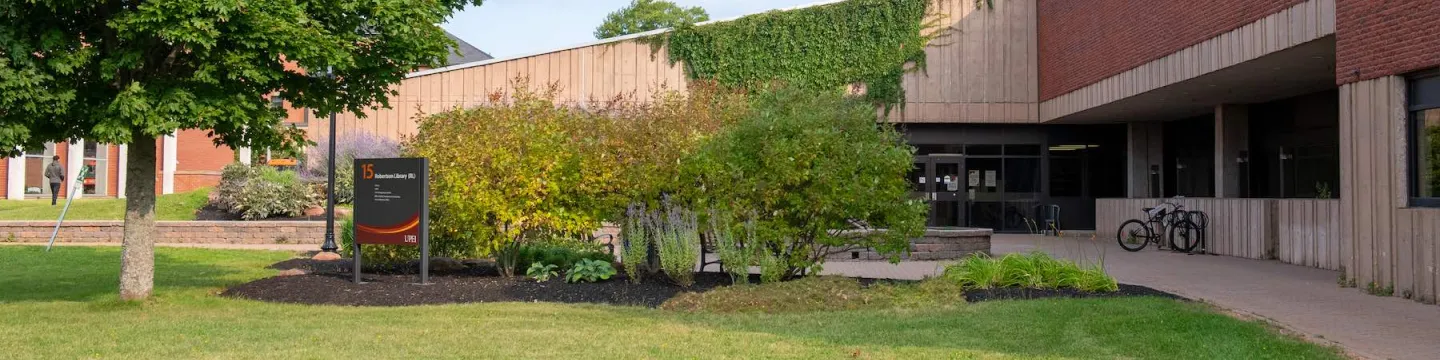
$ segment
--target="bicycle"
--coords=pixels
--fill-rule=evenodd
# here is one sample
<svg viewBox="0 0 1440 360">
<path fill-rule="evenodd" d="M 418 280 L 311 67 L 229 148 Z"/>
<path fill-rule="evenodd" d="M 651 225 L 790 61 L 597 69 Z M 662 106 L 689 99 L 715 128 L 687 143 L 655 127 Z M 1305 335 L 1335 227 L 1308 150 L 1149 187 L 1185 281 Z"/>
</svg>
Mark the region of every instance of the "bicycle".
<svg viewBox="0 0 1440 360">
<path fill-rule="evenodd" d="M 1197 246 L 1201 249 L 1201 253 L 1206 253 L 1207 249 L 1205 245 L 1206 235 L 1206 231 L 1208 224 L 1208 215 L 1201 211 L 1183 211 L 1184 215 L 1178 217 L 1181 219 L 1169 229 L 1168 237 L 1171 249 L 1181 252 L 1187 253 L 1191 253 Z"/>
<path fill-rule="evenodd" d="M 1136 252 L 1141 250 L 1150 243 L 1155 243 L 1157 247 L 1163 248 L 1168 245 L 1162 241 L 1162 237 L 1167 238 L 1172 244 L 1176 236 L 1182 236 L 1181 241 L 1187 241 L 1193 237 L 1198 226 L 1188 219 L 1189 213 L 1185 211 L 1183 205 L 1163 200 L 1160 205 L 1145 208 L 1141 210 L 1149 216 L 1146 220 L 1132 219 L 1125 221 L 1119 228 L 1117 232 L 1117 241 L 1123 249 L 1132 252 Z M 1181 228 L 1186 229 L 1176 233 L 1175 228 Z M 1154 230 L 1158 227 L 1159 233 Z"/>
</svg>

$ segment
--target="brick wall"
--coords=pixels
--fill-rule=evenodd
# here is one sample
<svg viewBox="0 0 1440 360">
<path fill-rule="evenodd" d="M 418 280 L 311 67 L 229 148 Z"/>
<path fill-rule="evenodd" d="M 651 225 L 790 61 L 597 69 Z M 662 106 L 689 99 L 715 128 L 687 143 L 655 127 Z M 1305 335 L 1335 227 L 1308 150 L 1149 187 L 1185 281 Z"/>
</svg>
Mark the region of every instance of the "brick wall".
<svg viewBox="0 0 1440 360">
<path fill-rule="evenodd" d="M 1338 0 L 1336 9 L 1337 83 L 1345 84 L 1440 66 L 1440 0 Z"/>
<path fill-rule="evenodd" d="M 1038 0 L 1038 28 L 1040 101 L 1048 100 L 1144 64 L 1300 3 L 1305 0 L 1227 0 L 1193 1 L 1100 0 Z M 1349 0 L 1358 2 L 1374 1 Z"/>
<path fill-rule="evenodd" d="M 324 239 L 325 221 L 159 221 L 157 225 L 160 237 L 156 242 L 163 243 L 224 244 L 322 244 Z M 83 243 L 120 243 L 123 236 L 123 221 L 70 221 L 62 224 L 56 242 Z M 42 243 L 48 241 L 55 223 L 44 221 L 0 221 L 0 242 Z"/>
</svg>

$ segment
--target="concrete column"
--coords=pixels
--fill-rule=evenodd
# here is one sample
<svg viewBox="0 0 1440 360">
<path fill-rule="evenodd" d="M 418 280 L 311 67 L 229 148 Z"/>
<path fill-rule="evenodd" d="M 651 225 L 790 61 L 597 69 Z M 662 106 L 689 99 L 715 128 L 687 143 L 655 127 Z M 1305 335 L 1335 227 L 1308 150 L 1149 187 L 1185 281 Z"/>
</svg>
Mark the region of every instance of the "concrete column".
<svg viewBox="0 0 1440 360">
<path fill-rule="evenodd" d="M 119 145 L 117 165 L 118 172 L 117 181 L 117 198 L 126 198 L 126 186 L 128 158 L 128 146 L 123 144 Z"/>
<path fill-rule="evenodd" d="M 1151 193 L 1152 186 L 1163 194 L 1163 172 L 1160 168 L 1163 164 L 1163 150 L 1162 124 L 1158 122 L 1147 122 L 1143 123 L 1129 123 L 1127 129 L 1127 196 L 1131 198 L 1146 198 L 1156 196 Z M 1159 173 L 1159 177 L 1152 177 L 1152 169 Z"/>
<path fill-rule="evenodd" d="M 1241 165 L 1237 160 L 1243 153 L 1249 154 L 1249 123 L 1248 114 L 1249 110 L 1247 105 L 1222 104 L 1215 107 L 1214 116 L 1214 142 L 1215 160 L 1214 170 L 1214 193 L 1216 198 L 1234 198 L 1241 197 L 1245 186 L 1241 181 L 1240 173 Z"/>
<path fill-rule="evenodd" d="M 83 192 L 77 192 L 73 190 L 83 182 L 79 175 L 84 164 L 84 140 L 78 140 L 68 144 L 66 164 L 66 186 L 60 190 L 64 192 L 63 196 L 69 196 L 73 194 L 74 198 L 78 199 L 83 197 Z"/>
<path fill-rule="evenodd" d="M 7 172 L 7 185 L 6 183 L 7 194 L 6 198 L 12 200 L 22 200 L 25 198 L 24 191 L 25 158 L 22 154 L 21 156 L 13 157 L 7 159 L 8 163 Z"/>
<path fill-rule="evenodd" d="M 170 194 L 174 193 L 174 177 L 178 163 L 177 158 L 177 150 L 176 148 L 178 141 L 174 132 L 164 136 L 162 144 L 163 149 L 161 165 L 162 167 L 162 194 Z"/>
<path fill-rule="evenodd" d="M 238 149 L 238 159 L 241 164 L 247 165 L 251 165 L 252 150 L 248 147 L 242 147 Z"/>
</svg>

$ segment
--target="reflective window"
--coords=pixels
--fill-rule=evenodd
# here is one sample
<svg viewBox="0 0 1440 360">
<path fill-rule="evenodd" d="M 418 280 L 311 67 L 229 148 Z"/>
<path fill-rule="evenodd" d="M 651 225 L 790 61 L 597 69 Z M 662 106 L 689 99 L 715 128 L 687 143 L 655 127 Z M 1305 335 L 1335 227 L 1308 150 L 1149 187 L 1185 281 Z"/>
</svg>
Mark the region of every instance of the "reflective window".
<svg viewBox="0 0 1440 360">
<path fill-rule="evenodd" d="M 1440 73 L 1433 72 L 1424 76 L 1411 78 L 1409 82 L 1408 107 L 1410 114 L 1409 124 L 1410 132 L 1410 193 L 1412 206 L 1440 207 Z"/>
</svg>

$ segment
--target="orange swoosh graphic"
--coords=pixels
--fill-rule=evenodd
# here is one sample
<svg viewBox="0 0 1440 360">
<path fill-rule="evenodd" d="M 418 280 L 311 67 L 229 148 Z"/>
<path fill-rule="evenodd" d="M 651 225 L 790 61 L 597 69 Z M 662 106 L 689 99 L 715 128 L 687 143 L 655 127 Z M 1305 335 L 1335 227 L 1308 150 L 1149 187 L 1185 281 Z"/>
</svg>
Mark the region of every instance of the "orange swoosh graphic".
<svg viewBox="0 0 1440 360">
<path fill-rule="evenodd" d="M 418 227 L 420 220 L 418 214 L 406 222 L 392 227 L 378 228 L 361 225 L 357 225 L 358 230 L 366 233 L 379 234 L 392 234 L 405 232 Z"/>
</svg>

